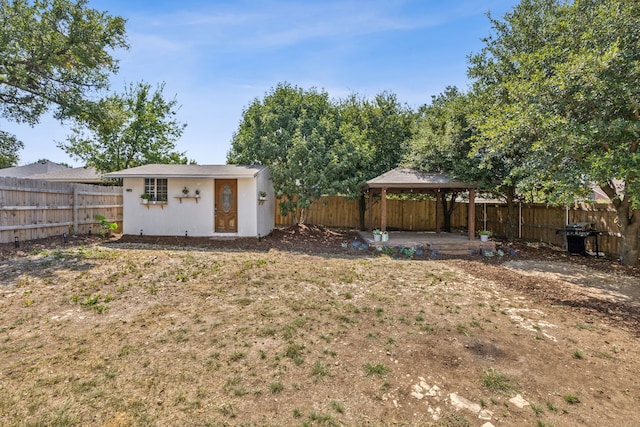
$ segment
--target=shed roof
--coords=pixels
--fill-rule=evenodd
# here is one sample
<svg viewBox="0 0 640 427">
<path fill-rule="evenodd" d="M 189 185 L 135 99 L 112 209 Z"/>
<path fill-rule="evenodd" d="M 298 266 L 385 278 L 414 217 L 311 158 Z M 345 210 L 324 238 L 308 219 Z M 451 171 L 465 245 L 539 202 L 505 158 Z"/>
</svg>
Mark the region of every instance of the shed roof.
<svg viewBox="0 0 640 427">
<path fill-rule="evenodd" d="M 162 178 L 253 178 L 268 167 L 263 165 L 195 165 L 173 164 L 150 164 L 114 172 L 103 175 L 107 178 L 145 178 L 149 177 Z"/>
<path fill-rule="evenodd" d="M 464 190 L 476 188 L 476 184 L 452 180 L 446 174 L 438 173 L 426 173 L 407 168 L 398 167 L 366 182 L 365 189 L 379 189 L 383 188 L 392 189 L 433 189 L 460 190 Z"/>
</svg>

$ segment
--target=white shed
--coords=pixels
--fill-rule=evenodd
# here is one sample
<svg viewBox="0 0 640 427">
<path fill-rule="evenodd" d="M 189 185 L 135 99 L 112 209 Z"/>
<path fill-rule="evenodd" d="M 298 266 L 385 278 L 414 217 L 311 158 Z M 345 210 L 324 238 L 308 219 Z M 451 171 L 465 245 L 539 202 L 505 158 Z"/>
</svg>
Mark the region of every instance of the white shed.
<svg viewBox="0 0 640 427">
<path fill-rule="evenodd" d="M 105 178 L 119 178 L 123 180 L 123 234 L 136 234 L 165 236 L 228 237 L 257 237 L 269 235 L 275 226 L 275 206 L 274 193 L 268 166 L 151 164 L 105 174 Z"/>
</svg>

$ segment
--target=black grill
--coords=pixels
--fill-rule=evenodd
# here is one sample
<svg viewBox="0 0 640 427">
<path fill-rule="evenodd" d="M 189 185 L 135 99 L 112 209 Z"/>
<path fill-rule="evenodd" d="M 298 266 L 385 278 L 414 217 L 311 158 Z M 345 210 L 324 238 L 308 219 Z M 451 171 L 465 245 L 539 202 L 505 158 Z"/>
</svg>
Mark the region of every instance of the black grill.
<svg viewBox="0 0 640 427">
<path fill-rule="evenodd" d="M 562 234 L 566 236 L 566 241 L 567 251 L 572 254 L 578 254 L 587 255 L 585 242 L 587 237 L 595 237 L 595 247 L 596 257 L 599 257 L 599 252 L 598 237 L 601 233 L 594 228 L 592 223 L 584 222 L 576 222 L 567 224 L 564 229 L 558 230 L 556 234 Z"/>
</svg>

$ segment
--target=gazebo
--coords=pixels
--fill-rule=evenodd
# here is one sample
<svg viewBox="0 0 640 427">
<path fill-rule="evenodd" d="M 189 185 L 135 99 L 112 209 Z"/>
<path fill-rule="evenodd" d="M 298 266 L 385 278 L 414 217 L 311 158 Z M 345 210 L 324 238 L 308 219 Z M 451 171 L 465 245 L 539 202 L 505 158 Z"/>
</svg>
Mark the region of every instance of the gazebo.
<svg viewBox="0 0 640 427">
<path fill-rule="evenodd" d="M 381 199 L 380 229 L 386 232 L 387 220 L 386 203 L 387 193 L 431 193 L 435 195 L 436 201 L 436 233 L 440 233 L 441 199 L 444 193 L 469 191 L 468 227 L 468 235 L 470 241 L 475 239 L 475 193 L 477 185 L 453 180 L 443 173 L 424 173 L 411 169 L 398 167 L 366 182 L 363 190 L 369 194 L 369 203 L 371 207 L 373 194 L 381 193 Z M 372 228 L 373 217 L 372 210 L 369 208 L 369 228 Z"/>
</svg>

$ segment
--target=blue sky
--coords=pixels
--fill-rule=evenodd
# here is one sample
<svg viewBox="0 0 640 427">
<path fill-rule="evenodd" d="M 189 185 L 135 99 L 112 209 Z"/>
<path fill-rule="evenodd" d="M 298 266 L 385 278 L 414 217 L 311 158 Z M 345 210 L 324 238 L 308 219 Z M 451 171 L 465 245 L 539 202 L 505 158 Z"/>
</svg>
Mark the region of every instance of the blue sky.
<svg viewBox="0 0 640 427">
<path fill-rule="evenodd" d="M 225 164 L 232 137 L 242 117 L 242 111 L 256 98 L 260 99 L 279 82 L 288 82 L 306 89 L 313 87 L 327 91 L 332 98 L 342 98 L 351 93 L 371 97 L 385 90 L 396 94 L 400 101 L 414 107 L 427 103 L 450 84 L 467 89 L 467 56 L 482 49 L 482 39 L 492 31 L 486 13 L 501 17 L 519 2 L 515 0 L 401 0 L 219 1 L 191 0 L 173 1 L 91 0 L 89 6 L 126 18 L 130 49 L 113 53 L 120 61 L 120 72 L 112 77 L 112 91 L 122 92 L 125 84 L 143 81 L 154 85 L 165 82 L 165 98 L 176 97 L 180 106 L 179 119 L 188 125 L 176 148 L 200 164 Z M 67 131 L 63 125 L 46 117 L 34 128 L 4 123 L 3 128 L 18 135 L 26 144 L 20 155 L 20 164 L 30 163 L 41 158 L 81 166 L 56 147 L 55 141 L 64 141 Z"/>
</svg>

